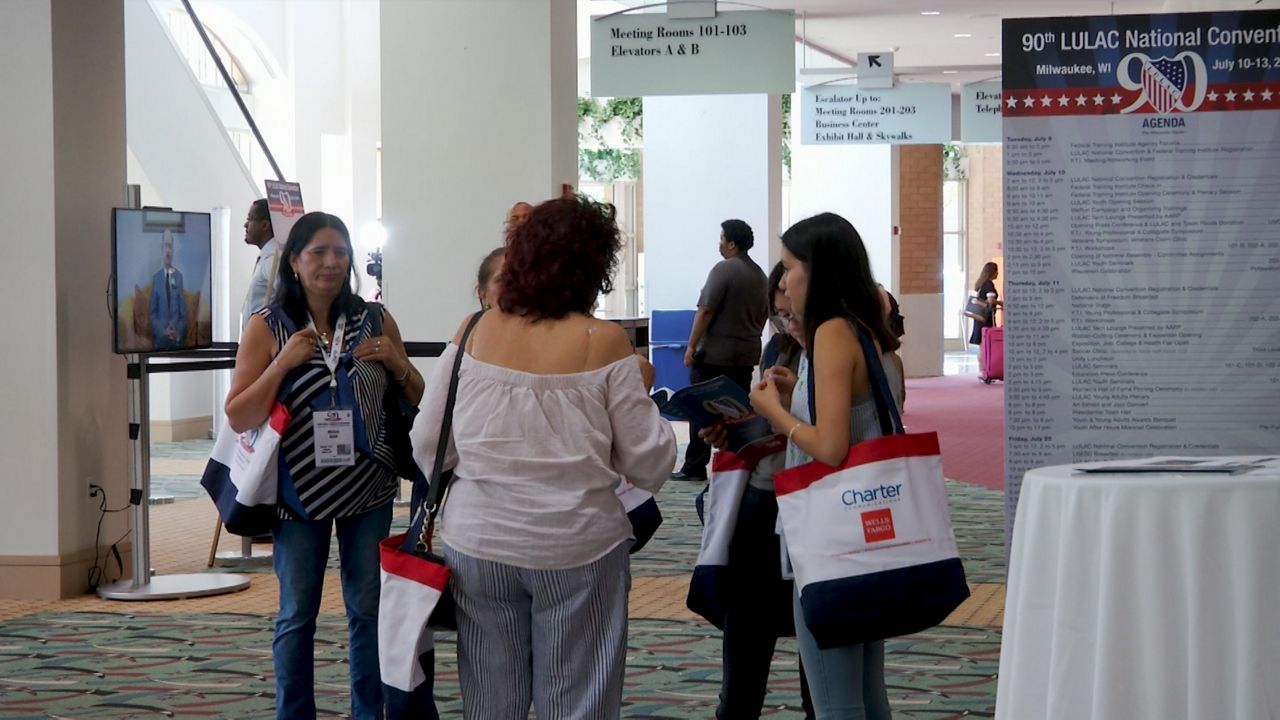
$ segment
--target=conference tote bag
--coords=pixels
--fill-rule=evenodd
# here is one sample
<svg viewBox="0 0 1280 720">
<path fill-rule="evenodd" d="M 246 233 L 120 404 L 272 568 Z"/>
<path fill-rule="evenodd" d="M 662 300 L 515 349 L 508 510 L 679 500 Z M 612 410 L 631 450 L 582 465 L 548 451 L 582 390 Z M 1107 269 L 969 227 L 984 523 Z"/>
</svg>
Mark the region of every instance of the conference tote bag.
<svg viewBox="0 0 1280 720">
<path fill-rule="evenodd" d="M 941 623 L 969 594 L 949 515 L 937 433 L 906 434 L 875 345 L 867 329 L 857 327 L 867 364 L 884 436 L 852 445 L 843 463 L 836 468 L 814 461 L 774 476 L 779 509 L 805 621 L 820 648 L 832 648 L 914 633 Z M 814 408 L 812 370 L 810 366 L 810 408 Z"/>
<path fill-rule="evenodd" d="M 731 452 L 718 450 L 713 457 L 711 473 L 703 502 L 703 534 L 699 553 L 692 576 L 686 603 L 688 608 L 718 628 L 723 630 L 728 588 L 726 580 L 731 542 L 736 528 L 738 514 L 750 475 L 750 467 Z"/>
<path fill-rule="evenodd" d="M 443 469 L 457 396 L 460 368 L 469 336 L 484 312 L 473 315 L 463 334 L 454 359 L 443 417 L 428 489 L 422 493 L 423 474 L 419 473 L 412 496 L 416 502 L 411 508 L 412 522 L 407 533 L 391 536 L 380 542 L 381 584 L 378 625 L 379 659 L 382 681 L 395 690 L 410 693 L 431 677 L 428 673 L 434 647 L 432 628 L 456 630 L 453 599 L 449 587 L 449 571 L 442 556 L 433 551 L 432 540 L 435 520 L 442 507 L 452 472 Z"/>
<path fill-rule="evenodd" d="M 290 414 L 287 408 L 277 400 L 268 419 L 259 426 L 242 433 L 235 433 L 225 421 L 218 436 L 200 482 L 216 505 L 221 519 L 229 532 L 242 536 L 257 536 L 269 533 L 276 522 L 278 489 L 278 450 L 281 438 L 290 421 Z"/>
</svg>

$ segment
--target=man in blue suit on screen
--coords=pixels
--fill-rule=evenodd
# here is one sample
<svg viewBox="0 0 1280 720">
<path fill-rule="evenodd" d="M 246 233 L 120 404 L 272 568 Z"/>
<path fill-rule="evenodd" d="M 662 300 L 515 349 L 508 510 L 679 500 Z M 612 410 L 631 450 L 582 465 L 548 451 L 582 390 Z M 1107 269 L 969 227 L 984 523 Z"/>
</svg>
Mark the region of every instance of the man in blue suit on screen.
<svg viewBox="0 0 1280 720">
<path fill-rule="evenodd" d="M 187 327 L 186 303 L 182 275 L 173 265 L 174 239 L 170 230 L 164 230 L 162 241 L 163 267 L 153 277 L 149 309 L 154 348 L 160 350 L 183 348 Z"/>
</svg>

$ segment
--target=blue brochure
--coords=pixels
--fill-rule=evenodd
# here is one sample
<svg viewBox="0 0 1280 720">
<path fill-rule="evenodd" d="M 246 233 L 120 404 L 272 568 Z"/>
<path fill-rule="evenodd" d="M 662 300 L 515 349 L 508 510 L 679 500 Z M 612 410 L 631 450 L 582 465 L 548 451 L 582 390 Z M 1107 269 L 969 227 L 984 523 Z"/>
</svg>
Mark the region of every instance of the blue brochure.
<svg viewBox="0 0 1280 720">
<path fill-rule="evenodd" d="M 753 412 L 747 392 L 723 375 L 713 379 L 687 387 L 673 394 L 662 388 L 652 395 L 664 417 L 674 420 L 687 420 L 695 427 L 704 428 L 721 424 L 725 427 L 728 438 L 728 449 L 747 463 L 754 464 L 759 458 L 785 450 L 786 438 L 775 432 L 767 420 Z"/>
</svg>

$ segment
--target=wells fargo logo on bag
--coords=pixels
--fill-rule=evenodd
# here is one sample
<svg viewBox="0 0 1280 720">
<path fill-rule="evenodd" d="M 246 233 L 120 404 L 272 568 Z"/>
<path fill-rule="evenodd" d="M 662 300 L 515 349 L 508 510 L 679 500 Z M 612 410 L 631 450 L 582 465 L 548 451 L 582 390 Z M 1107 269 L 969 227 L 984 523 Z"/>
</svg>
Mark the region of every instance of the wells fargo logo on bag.
<svg viewBox="0 0 1280 720">
<path fill-rule="evenodd" d="M 896 539 L 891 508 L 863 512 L 861 516 L 865 541 L 869 543 Z"/>
</svg>

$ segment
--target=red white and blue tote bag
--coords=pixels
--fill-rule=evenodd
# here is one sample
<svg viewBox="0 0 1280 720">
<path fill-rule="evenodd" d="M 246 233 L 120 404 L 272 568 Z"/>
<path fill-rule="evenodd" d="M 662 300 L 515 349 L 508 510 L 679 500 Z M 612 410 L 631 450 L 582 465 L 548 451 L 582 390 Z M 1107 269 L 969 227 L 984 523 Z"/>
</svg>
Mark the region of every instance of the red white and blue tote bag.
<svg viewBox="0 0 1280 720">
<path fill-rule="evenodd" d="M 713 457 L 711 472 L 703 506 L 703 534 L 699 553 L 692 576 L 686 605 L 689 609 L 722 630 L 728 587 L 726 580 L 731 544 L 736 528 L 738 514 L 751 472 L 751 466 L 729 451 L 717 451 Z"/>
<path fill-rule="evenodd" d="M 918 632 L 941 623 L 969 594 L 949 514 L 937 433 L 906 434 L 875 347 L 865 329 L 858 327 L 885 436 L 852 445 L 843 463 L 835 468 L 816 461 L 781 472 L 774 477 L 779 509 L 806 624 L 822 648 L 840 647 Z"/>
<path fill-rule="evenodd" d="M 281 438 L 290 421 L 290 413 L 283 404 L 276 402 L 268 419 L 259 426 L 242 433 L 236 433 L 225 422 L 218 436 L 200 483 L 217 505 L 220 517 L 230 533 L 243 536 L 255 536 L 269 533 L 276 522 L 278 489 L 278 451 Z"/>
<path fill-rule="evenodd" d="M 468 339 L 483 312 L 473 315 L 462 336 L 455 355 L 432 468 L 428 475 L 425 468 L 414 479 L 409 532 L 385 538 L 379 544 L 381 586 L 378 623 L 378 653 L 382 681 L 392 689 L 388 697 L 397 708 L 396 717 L 424 717 L 434 715 L 425 708 L 434 705 L 429 695 L 434 678 L 434 642 L 432 628 L 456 629 L 455 607 L 449 583 L 450 572 L 441 556 L 433 552 L 432 541 L 435 520 L 447 498 L 447 487 L 453 473 L 444 469 L 445 454 L 451 436 L 452 420 L 457 398 L 460 367 Z"/>
</svg>

